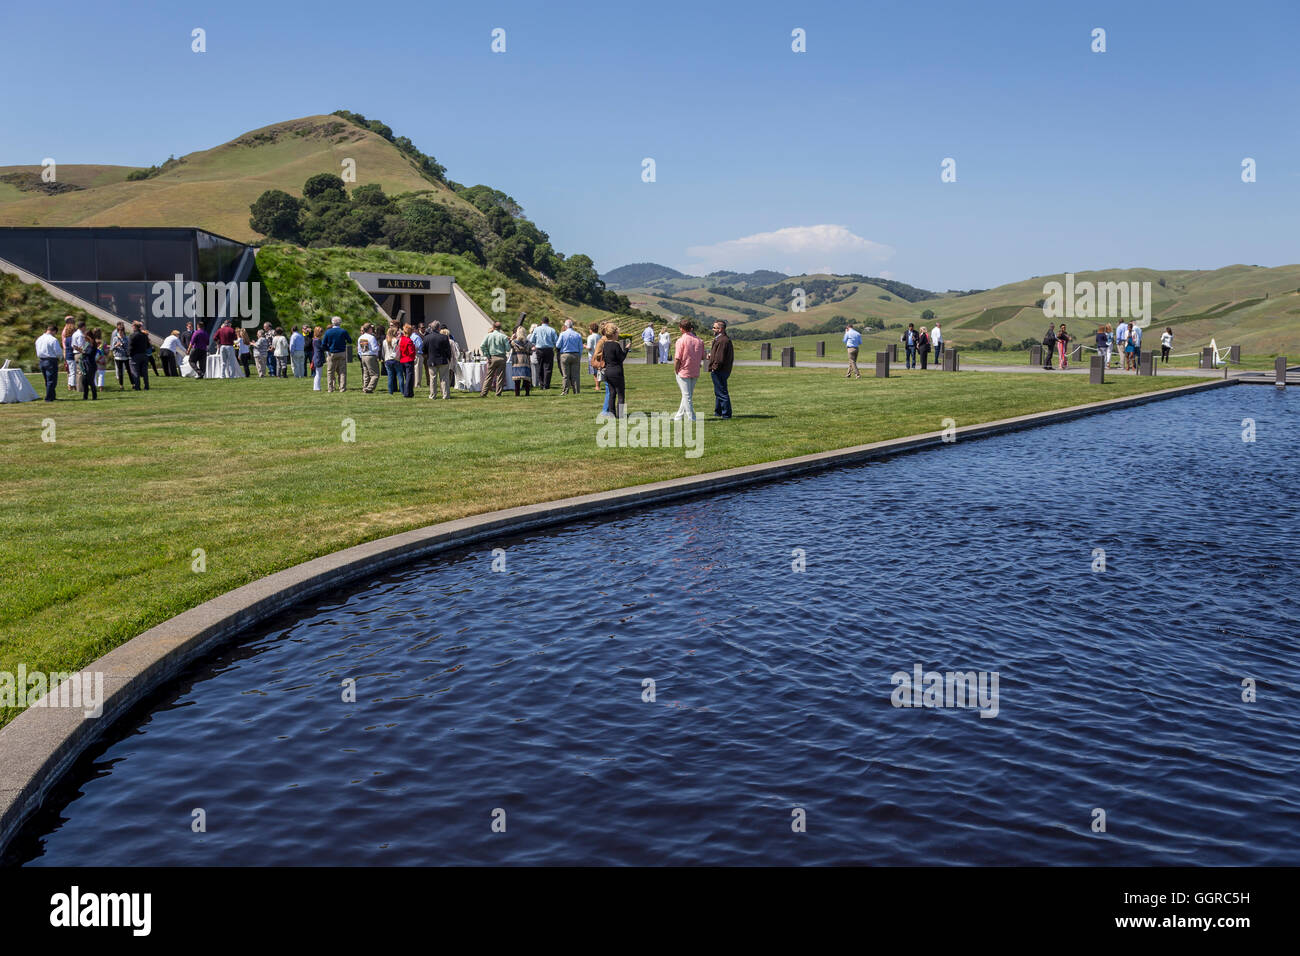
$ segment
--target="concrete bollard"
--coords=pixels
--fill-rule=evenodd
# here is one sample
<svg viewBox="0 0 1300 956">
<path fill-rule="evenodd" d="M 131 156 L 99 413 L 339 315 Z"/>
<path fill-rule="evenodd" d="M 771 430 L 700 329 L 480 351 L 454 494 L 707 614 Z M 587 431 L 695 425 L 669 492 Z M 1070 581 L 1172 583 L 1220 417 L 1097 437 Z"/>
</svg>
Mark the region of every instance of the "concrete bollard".
<svg viewBox="0 0 1300 956">
<path fill-rule="evenodd" d="M 781 367 L 795 367 L 795 349 L 792 347 L 783 347 L 781 355 Z"/>
<path fill-rule="evenodd" d="M 1071 357 L 1071 360 L 1080 363 L 1083 361 L 1084 351 L 1084 347 L 1081 343 L 1073 346 Z"/>
<path fill-rule="evenodd" d="M 1031 345 L 1029 353 L 1029 364 L 1032 366 L 1043 366 L 1043 347 L 1041 344 Z"/>
<path fill-rule="evenodd" d="M 882 378 L 888 378 L 890 373 L 890 350 L 882 351 L 876 353 L 876 360 L 875 377 Z"/>
<path fill-rule="evenodd" d="M 959 370 L 959 366 L 958 351 L 954 348 L 947 348 L 942 354 L 942 370 L 955 372 Z"/>
<path fill-rule="evenodd" d="M 1141 376 L 1154 376 L 1156 373 L 1155 353 L 1151 351 L 1141 351 L 1139 355 L 1139 365 L 1138 374 Z"/>
<path fill-rule="evenodd" d="M 645 348 L 645 364 L 657 364 L 658 358 L 658 350 L 656 345 L 647 345 Z"/>
<path fill-rule="evenodd" d="M 1104 384 L 1105 380 L 1105 370 L 1104 359 L 1101 355 L 1097 355 L 1090 358 L 1090 383 L 1095 385 Z"/>
<path fill-rule="evenodd" d="M 771 347 L 771 343 L 765 342 L 760 344 L 760 360 L 766 361 L 770 361 L 772 356 Z"/>
<path fill-rule="evenodd" d="M 1199 368 L 1204 369 L 1213 369 L 1214 365 L 1214 350 L 1208 346 L 1202 349 L 1199 362 Z"/>
<path fill-rule="evenodd" d="M 1235 365 L 1241 364 L 1241 345 L 1233 345 L 1230 347 L 1229 358 L 1229 362 Z"/>
<path fill-rule="evenodd" d="M 894 343 L 887 347 L 887 350 L 890 354 L 890 360 L 895 363 L 899 361 L 899 343 Z"/>
<path fill-rule="evenodd" d="M 1286 356 L 1278 356 L 1275 360 L 1275 385 L 1280 388 L 1286 388 L 1287 360 Z"/>
<path fill-rule="evenodd" d="M 816 342 L 816 356 L 820 358 L 825 357 L 826 344 L 824 340 Z"/>
</svg>

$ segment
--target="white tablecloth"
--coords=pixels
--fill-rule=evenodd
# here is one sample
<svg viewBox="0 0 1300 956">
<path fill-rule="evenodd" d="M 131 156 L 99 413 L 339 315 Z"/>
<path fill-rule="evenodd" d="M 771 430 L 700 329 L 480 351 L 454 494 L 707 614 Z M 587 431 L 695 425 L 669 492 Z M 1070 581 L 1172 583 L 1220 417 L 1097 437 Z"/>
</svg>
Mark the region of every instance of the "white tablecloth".
<svg viewBox="0 0 1300 956">
<path fill-rule="evenodd" d="M 7 361 L 4 368 L 0 368 L 0 403 L 17 403 L 37 400 L 38 396 L 30 382 L 20 369 L 7 367 Z"/>
<path fill-rule="evenodd" d="M 243 371 L 236 360 L 234 347 L 219 347 L 214 352 L 210 352 L 206 357 L 205 374 L 207 378 L 238 378 L 243 377 Z"/>
<path fill-rule="evenodd" d="M 455 381 L 455 387 L 460 390 L 477 391 L 481 389 L 486 362 L 458 362 L 456 366 Z"/>
</svg>

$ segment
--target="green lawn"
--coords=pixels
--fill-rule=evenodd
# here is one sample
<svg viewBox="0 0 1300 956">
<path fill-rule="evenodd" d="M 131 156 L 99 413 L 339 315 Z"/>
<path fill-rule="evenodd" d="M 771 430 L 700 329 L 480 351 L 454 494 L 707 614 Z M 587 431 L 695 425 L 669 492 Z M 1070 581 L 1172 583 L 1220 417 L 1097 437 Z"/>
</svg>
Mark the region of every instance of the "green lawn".
<svg viewBox="0 0 1300 956">
<path fill-rule="evenodd" d="M 258 577 L 354 544 L 458 516 L 940 429 L 946 417 L 963 425 L 1184 384 L 1187 380 L 1123 378 L 1092 388 L 1084 378 L 987 373 L 846 380 L 839 370 L 740 367 L 731 381 L 736 419 L 703 424 L 703 455 L 687 459 L 681 449 L 598 448 L 595 392 L 561 398 L 558 388 L 521 399 L 456 394 L 450 403 L 359 392 L 359 368 L 353 363 L 347 394 L 313 393 L 307 380 L 157 380 L 149 393 L 107 389 L 96 403 L 68 400 L 61 384 L 59 402 L 0 406 L 0 525 L 6 530 L 0 545 L 0 671 L 72 670 L 167 618 Z M 629 365 L 628 401 L 632 411 L 674 411 L 679 395 L 668 367 Z M 712 412 L 712 393 L 706 379 L 697 393 L 697 411 Z M 195 548 L 206 553 L 206 572 L 192 571 Z M 343 442 L 344 419 L 355 420 L 355 443 Z M 42 441 L 44 419 L 53 419 L 55 442 Z"/>
</svg>

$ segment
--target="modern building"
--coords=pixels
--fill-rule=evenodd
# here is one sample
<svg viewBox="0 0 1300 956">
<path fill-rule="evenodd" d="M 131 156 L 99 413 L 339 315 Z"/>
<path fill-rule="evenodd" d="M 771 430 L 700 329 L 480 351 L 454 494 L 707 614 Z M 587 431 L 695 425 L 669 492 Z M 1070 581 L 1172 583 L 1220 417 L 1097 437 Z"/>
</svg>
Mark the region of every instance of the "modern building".
<svg viewBox="0 0 1300 956">
<path fill-rule="evenodd" d="M 375 301 L 377 308 L 384 316 L 413 324 L 437 321 L 445 325 L 462 348 L 477 348 L 492 328 L 493 320 L 448 276 L 348 272 L 348 276 Z"/>
<path fill-rule="evenodd" d="M 196 228 L 42 227 L 0 227 L 0 270 L 8 264 L 72 296 L 102 318 L 114 317 L 129 322 L 140 319 L 151 333 L 164 335 L 186 316 L 157 316 L 158 282 L 200 282 L 206 291 L 210 284 L 246 283 L 253 271 L 254 249 L 242 243 Z M 190 319 L 210 326 L 218 320 L 216 314 Z M 219 315 L 236 315 L 230 303 L 223 300 Z M 181 298 L 168 296 L 169 302 Z"/>
</svg>

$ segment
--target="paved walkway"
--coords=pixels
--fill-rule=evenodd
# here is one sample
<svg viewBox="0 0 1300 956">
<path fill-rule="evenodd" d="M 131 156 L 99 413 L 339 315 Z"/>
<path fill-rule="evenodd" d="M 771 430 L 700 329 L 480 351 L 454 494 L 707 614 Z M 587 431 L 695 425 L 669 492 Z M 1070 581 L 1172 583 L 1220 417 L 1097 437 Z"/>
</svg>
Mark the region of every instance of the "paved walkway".
<svg viewBox="0 0 1300 956">
<path fill-rule="evenodd" d="M 1089 373 L 1089 366 L 1072 364 L 1065 370 L 1055 369 L 1048 371 L 1037 365 L 994 365 L 963 363 L 960 370 L 1009 373 L 1068 375 L 1072 374 L 1085 375 Z M 1224 378 L 1224 368 L 1209 370 L 1159 366 L 1156 374 L 1160 376 L 1177 376 L 1207 378 Z M 798 367 L 847 369 L 847 361 L 814 360 L 797 362 Z M 737 360 L 735 365 L 765 367 L 780 367 L 779 361 Z M 859 361 L 859 368 L 865 377 L 874 376 L 874 359 L 868 362 Z M 1137 374 L 1132 371 L 1126 372 L 1121 368 L 1107 368 L 1108 377 Z M 901 364 L 891 363 L 890 374 L 910 372 Z M 936 366 L 931 365 L 927 371 L 932 372 L 940 371 Z"/>
</svg>

